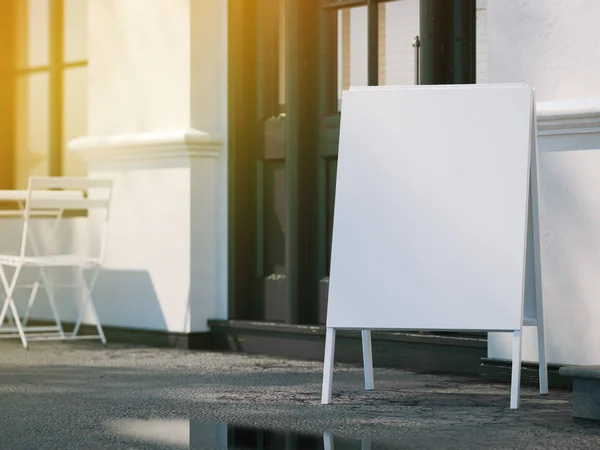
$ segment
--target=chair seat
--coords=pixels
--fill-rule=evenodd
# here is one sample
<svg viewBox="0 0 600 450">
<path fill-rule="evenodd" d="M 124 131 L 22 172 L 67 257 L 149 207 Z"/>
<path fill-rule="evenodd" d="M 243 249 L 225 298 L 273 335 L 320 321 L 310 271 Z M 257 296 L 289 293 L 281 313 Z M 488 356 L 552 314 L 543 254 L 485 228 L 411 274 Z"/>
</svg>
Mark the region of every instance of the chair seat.
<svg viewBox="0 0 600 450">
<path fill-rule="evenodd" d="M 94 267 L 99 265 L 99 259 L 73 254 L 69 254 L 48 256 L 26 257 L 22 258 L 18 255 L 4 255 L 0 254 L 0 265 L 11 266 L 16 267 L 21 265 L 25 266 L 50 267 L 83 267 L 87 268 Z"/>
</svg>

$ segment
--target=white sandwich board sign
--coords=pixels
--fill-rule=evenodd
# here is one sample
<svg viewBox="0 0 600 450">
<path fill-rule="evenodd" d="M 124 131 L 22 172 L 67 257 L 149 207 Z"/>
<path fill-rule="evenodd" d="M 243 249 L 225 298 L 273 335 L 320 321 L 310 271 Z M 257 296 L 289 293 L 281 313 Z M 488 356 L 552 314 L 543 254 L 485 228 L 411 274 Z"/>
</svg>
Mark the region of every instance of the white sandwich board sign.
<svg viewBox="0 0 600 450">
<path fill-rule="evenodd" d="M 523 326 L 537 326 L 540 369 L 540 393 L 547 394 L 547 373 L 543 319 L 538 199 L 537 139 L 534 91 L 527 84 L 363 87 L 343 92 L 335 202 L 322 399 L 323 405 L 331 402 L 332 381 L 336 329 L 362 330 L 366 390 L 373 388 L 373 377 L 370 330 L 478 331 L 511 332 L 514 336 L 510 406 L 518 409 L 521 361 L 521 338 Z"/>
</svg>

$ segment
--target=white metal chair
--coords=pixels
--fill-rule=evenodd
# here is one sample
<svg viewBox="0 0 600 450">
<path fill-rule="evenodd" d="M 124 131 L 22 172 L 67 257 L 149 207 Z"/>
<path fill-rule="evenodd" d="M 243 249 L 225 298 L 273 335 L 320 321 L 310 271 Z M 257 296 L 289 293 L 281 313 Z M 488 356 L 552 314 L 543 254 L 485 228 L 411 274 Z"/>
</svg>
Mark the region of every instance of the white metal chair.
<svg viewBox="0 0 600 450">
<path fill-rule="evenodd" d="M 28 331 L 35 331 L 39 333 L 38 337 L 47 336 L 48 332 L 58 332 L 59 336 L 64 337 L 62 325 L 58 319 L 53 293 L 49 288 L 49 284 L 45 271 L 41 269 L 34 281 L 15 284 L 15 291 L 21 289 L 31 289 L 28 300 L 27 309 L 22 320 L 22 327 L 26 326 L 40 287 L 45 291 L 55 319 L 55 325 L 51 326 L 28 327 Z M 29 191 L 9 191 L 9 196 L 3 195 L 2 200 L 14 205 L 16 209 L 9 209 L 3 208 L 0 212 L 0 217 L 4 218 L 25 220 L 25 205 Z M 55 242 L 57 238 L 58 228 L 63 215 L 63 209 L 47 209 L 30 215 L 52 221 L 52 229 L 50 238 Z M 82 199 L 83 191 L 45 190 L 37 190 L 32 192 L 32 197 Z M 9 310 L 6 317 L 12 327 L 1 327 L 2 323 L 0 321 L 0 338 L 12 338 L 18 330 L 14 326 L 12 315 Z M 27 239 L 34 255 L 39 256 L 40 251 L 30 228 Z"/>
<path fill-rule="evenodd" d="M 0 254 L 0 279 L 6 295 L 0 314 L 0 334 L 9 337 L 19 337 L 26 349 L 28 340 L 100 339 L 103 344 L 106 340 L 91 295 L 104 258 L 109 217 L 109 212 L 112 190 L 112 181 L 74 177 L 31 177 L 23 210 L 23 229 L 19 254 Z M 89 216 L 97 212 L 104 215 L 98 251 L 96 255 L 87 254 L 61 253 L 57 247 L 57 232 L 64 212 L 70 210 L 86 211 Z M 53 290 L 56 287 L 77 287 L 83 294 L 79 314 L 73 332 L 68 336 L 64 333 Z M 14 292 L 18 285 L 19 278 L 25 268 L 37 268 L 40 273 L 39 279 L 33 283 L 26 311 L 22 321 L 19 315 L 14 300 Z M 55 322 L 55 326 L 26 326 L 40 286 L 45 290 Z M 42 255 L 32 231 L 31 219 L 40 218 L 51 218 L 55 221 L 52 228 L 54 235 L 50 235 L 52 246 Z M 77 282 L 70 284 L 59 284 L 52 281 L 46 271 L 50 268 L 73 268 Z M 79 330 L 88 308 L 99 334 L 91 336 L 78 336 Z M 12 319 L 15 326 L 11 328 L 2 326 L 6 318 Z M 92 275 L 88 283 L 83 273 L 85 269 L 91 269 Z M 8 276 L 6 270 L 9 266 L 13 269 L 12 278 Z"/>
</svg>

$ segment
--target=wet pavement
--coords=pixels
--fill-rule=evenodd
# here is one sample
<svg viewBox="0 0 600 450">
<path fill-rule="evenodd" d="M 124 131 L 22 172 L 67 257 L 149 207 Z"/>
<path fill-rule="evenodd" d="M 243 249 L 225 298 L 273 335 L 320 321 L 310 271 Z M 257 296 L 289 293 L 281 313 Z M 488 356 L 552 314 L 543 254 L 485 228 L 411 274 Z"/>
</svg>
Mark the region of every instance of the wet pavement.
<svg viewBox="0 0 600 450">
<path fill-rule="evenodd" d="M 424 375 L 390 369 L 375 369 L 376 391 L 362 391 L 362 370 L 348 365 L 335 366 L 333 405 L 320 406 L 321 364 L 263 357 L 112 345 L 105 347 L 92 342 L 72 344 L 34 343 L 27 352 L 14 342 L 2 341 L 0 347 L 0 449 L 220 449 L 316 449 L 596 449 L 600 448 L 600 423 L 573 420 L 571 416 L 571 392 L 551 389 L 549 397 L 540 397 L 534 389 L 523 387 L 521 408 L 517 411 L 509 410 L 509 386 L 458 377 Z"/>
</svg>

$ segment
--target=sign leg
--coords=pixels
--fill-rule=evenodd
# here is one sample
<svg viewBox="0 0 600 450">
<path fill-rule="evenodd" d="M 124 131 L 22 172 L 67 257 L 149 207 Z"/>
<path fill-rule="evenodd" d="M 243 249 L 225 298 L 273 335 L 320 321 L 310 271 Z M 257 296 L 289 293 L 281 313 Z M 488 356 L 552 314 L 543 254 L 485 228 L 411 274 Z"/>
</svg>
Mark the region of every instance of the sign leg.
<svg viewBox="0 0 600 450">
<path fill-rule="evenodd" d="M 333 436 L 331 432 L 327 431 L 323 432 L 323 446 L 324 450 L 334 450 L 334 443 Z"/>
<path fill-rule="evenodd" d="M 321 404 L 330 404 L 331 401 L 333 374 L 333 370 L 335 347 L 335 336 L 336 332 L 334 328 L 327 327 L 326 334 L 324 364 L 323 379 Z"/>
<path fill-rule="evenodd" d="M 365 385 L 365 390 L 374 390 L 374 385 L 373 362 L 372 357 L 371 330 L 361 330 L 364 371 Z"/>
<path fill-rule="evenodd" d="M 361 446 L 361 450 L 371 450 L 372 447 L 371 442 L 372 442 L 370 437 L 365 437 L 362 439 Z"/>
<path fill-rule="evenodd" d="M 511 409 L 518 409 L 519 404 L 521 373 L 521 360 L 522 340 L 521 336 L 522 332 L 521 330 L 515 330 L 513 337 L 512 369 L 511 385 L 510 406 Z"/>
<path fill-rule="evenodd" d="M 537 327 L 538 349 L 539 373 L 539 382 L 540 394 L 544 395 L 548 394 L 548 374 L 546 353 L 545 332 L 544 328 L 543 319 L 542 320 L 538 314 Z"/>
<path fill-rule="evenodd" d="M 538 153 L 537 128 L 537 118 L 535 96 L 535 91 L 534 89 L 532 103 L 531 163 L 530 182 L 530 201 L 534 257 L 536 301 L 536 310 L 538 349 L 539 371 L 540 394 L 544 395 L 548 393 L 548 382 L 546 350 L 543 303 L 543 293 L 542 270 L 541 264 L 542 258 L 541 251 L 542 251 L 540 227 L 539 182 L 538 163 L 539 157 Z"/>
</svg>

